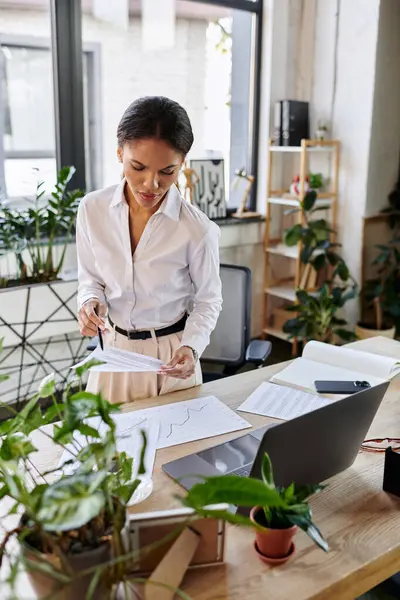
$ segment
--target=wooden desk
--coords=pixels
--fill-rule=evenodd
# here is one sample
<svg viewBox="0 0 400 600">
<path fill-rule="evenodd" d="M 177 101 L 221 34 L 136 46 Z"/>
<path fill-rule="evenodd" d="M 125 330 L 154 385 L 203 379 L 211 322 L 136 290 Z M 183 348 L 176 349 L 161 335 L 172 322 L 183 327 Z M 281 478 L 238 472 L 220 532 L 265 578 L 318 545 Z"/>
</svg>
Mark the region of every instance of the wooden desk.
<svg viewBox="0 0 400 600">
<path fill-rule="evenodd" d="M 195 600 L 259 600 L 264 597 L 273 600 L 300 600 L 313 599 L 352 600 L 388 577 L 400 570 L 400 500 L 383 492 L 382 485 L 384 454 L 363 452 L 359 454 L 353 466 L 329 481 L 329 487 L 310 500 L 315 520 L 329 543 L 330 550 L 327 554 L 317 548 L 305 534 L 300 531 L 296 536 L 297 553 L 287 564 L 272 569 L 259 561 L 252 549 L 253 531 L 228 526 L 226 565 L 187 573 L 182 586 L 183 590 Z M 155 401 L 160 404 L 213 394 L 234 409 L 263 381 L 283 368 L 280 364 L 203 385 L 194 389 L 165 396 Z M 179 504 L 172 496 L 182 489 L 161 471 L 161 464 L 212 445 L 216 442 L 213 438 L 158 451 L 154 475 L 154 491 L 148 500 L 136 507 L 137 511 L 170 508 Z M 398 437 L 400 429 L 400 379 L 391 384 L 369 432 L 369 437 Z M 385 343 L 375 339 L 358 342 L 354 346 L 385 354 Z M 256 415 L 246 414 L 246 418 L 255 426 L 264 425 L 273 420 Z M 153 398 L 125 408 L 146 408 L 156 404 Z M 238 432 L 218 437 L 218 443 L 238 436 Z M 55 457 L 50 457 L 43 452 L 43 464 L 54 464 Z M 400 343 L 398 354 L 400 360 Z"/>
</svg>

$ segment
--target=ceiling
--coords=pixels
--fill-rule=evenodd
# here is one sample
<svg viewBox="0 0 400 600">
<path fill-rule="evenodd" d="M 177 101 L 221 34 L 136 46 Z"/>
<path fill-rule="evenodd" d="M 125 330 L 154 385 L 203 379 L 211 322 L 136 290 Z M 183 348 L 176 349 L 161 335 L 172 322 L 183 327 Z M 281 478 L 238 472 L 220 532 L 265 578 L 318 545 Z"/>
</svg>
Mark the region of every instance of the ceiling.
<svg viewBox="0 0 400 600">
<path fill-rule="evenodd" d="M 194 2 L 187 0 L 176 0 L 176 5 L 177 17 L 190 19 L 213 20 L 230 15 L 232 11 L 226 8 Z M 0 0 L 0 7 L 4 8 L 15 9 L 40 10 L 49 10 L 50 0 Z M 129 11 L 132 16 L 136 16 L 140 15 L 141 9 L 141 0 L 129 0 Z M 84 13 L 91 13 L 92 9 L 92 0 L 82 0 L 82 8 Z"/>
</svg>

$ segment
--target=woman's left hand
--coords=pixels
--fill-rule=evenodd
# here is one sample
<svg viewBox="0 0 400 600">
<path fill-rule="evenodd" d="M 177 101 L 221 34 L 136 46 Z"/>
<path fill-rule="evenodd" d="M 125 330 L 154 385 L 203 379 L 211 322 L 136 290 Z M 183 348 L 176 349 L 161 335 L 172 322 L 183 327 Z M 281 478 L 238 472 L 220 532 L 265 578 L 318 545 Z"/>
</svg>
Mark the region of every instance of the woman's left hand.
<svg viewBox="0 0 400 600">
<path fill-rule="evenodd" d="M 192 349 L 186 346 L 179 348 L 169 363 L 161 367 L 159 374 L 180 379 L 187 379 L 193 375 L 195 371 L 195 361 Z"/>
</svg>

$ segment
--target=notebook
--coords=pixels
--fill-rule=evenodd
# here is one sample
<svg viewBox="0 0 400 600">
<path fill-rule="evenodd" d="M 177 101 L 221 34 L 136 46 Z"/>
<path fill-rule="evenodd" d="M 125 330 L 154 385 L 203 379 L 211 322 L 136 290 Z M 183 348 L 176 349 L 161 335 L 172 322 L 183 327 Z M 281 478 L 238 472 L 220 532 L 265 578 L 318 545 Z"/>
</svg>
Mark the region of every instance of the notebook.
<svg viewBox="0 0 400 600">
<path fill-rule="evenodd" d="M 367 352 L 362 349 L 356 350 L 315 341 L 310 341 L 303 349 L 302 357 L 295 360 L 287 367 L 272 377 L 270 381 L 280 384 L 287 384 L 308 391 L 315 392 L 315 380 L 351 381 L 364 380 L 369 382 L 372 387 L 392 378 L 400 373 L 400 359 Z M 396 342 L 397 353 L 400 357 L 400 343 Z"/>
</svg>

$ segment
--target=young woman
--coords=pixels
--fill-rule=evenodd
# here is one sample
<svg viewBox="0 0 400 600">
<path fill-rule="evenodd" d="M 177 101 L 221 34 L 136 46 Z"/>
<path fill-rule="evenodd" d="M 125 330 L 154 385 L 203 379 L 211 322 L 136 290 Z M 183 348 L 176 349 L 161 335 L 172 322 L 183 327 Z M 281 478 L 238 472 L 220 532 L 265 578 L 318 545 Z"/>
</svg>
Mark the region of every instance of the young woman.
<svg viewBox="0 0 400 600">
<path fill-rule="evenodd" d="M 118 185 L 90 193 L 82 200 L 77 217 L 78 291 L 78 316 L 81 334 L 95 337 L 98 326 L 103 330 L 105 344 L 160 359 L 163 363 L 160 373 L 90 373 L 87 390 L 95 392 L 101 389 L 110 402 L 128 402 L 201 384 L 199 358 L 207 345 L 222 306 L 221 285 L 219 274 L 219 228 L 200 211 L 181 197 L 175 184 L 185 158 L 193 143 L 193 133 L 187 113 L 178 103 L 163 97 L 146 97 L 133 102 L 125 112 L 118 126 L 118 157 L 123 166 L 124 180 Z"/>
</svg>

